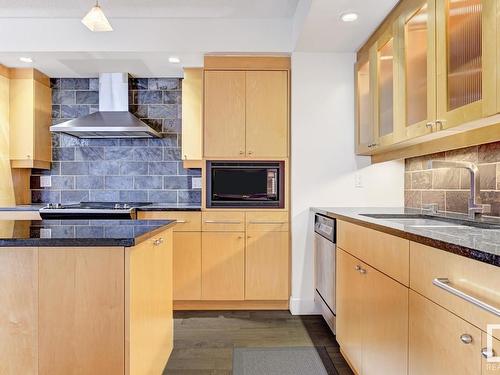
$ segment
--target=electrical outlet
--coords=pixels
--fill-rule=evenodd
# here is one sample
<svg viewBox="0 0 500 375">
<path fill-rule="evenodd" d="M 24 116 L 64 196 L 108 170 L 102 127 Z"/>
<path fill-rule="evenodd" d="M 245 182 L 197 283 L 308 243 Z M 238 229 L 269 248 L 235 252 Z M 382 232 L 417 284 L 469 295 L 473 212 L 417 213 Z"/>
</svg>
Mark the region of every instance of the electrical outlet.
<svg viewBox="0 0 500 375">
<path fill-rule="evenodd" d="M 362 175 L 360 173 L 356 173 L 354 176 L 355 183 L 354 181 L 354 183 L 356 188 L 362 188 L 363 186 Z"/>
<path fill-rule="evenodd" d="M 195 189 L 201 189 L 202 187 L 202 181 L 201 177 L 192 177 L 192 188 Z"/>
<path fill-rule="evenodd" d="M 51 229 L 49 228 L 41 228 L 40 231 L 40 238 L 51 238 Z"/>
<path fill-rule="evenodd" d="M 51 187 L 51 176 L 40 176 L 40 187 Z"/>
</svg>

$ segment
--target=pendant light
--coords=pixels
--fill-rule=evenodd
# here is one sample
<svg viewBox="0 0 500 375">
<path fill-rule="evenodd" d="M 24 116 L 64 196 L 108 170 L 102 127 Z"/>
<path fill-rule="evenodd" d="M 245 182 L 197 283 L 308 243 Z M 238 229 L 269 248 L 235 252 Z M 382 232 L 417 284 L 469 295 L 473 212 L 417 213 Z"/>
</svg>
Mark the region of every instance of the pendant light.
<svg viewBox="0 0 500 375">
<path fill-rule="evenodd" d="M 101 8 L 97 0 L 95 5 L 85 16 L 81 21 L 87 28 L 94 32 L 102 32 L 113 31 L 112 27 Z"/>
</svg>

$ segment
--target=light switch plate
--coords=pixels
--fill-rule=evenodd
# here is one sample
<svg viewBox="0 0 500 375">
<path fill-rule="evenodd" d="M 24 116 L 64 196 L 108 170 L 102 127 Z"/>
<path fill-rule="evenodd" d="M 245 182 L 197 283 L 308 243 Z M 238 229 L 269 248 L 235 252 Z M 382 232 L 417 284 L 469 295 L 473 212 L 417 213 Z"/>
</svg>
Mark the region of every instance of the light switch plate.
<svg viewBox="0 0 500 375">
<path fill-rule="evenodd" d="M 40 187 L 51 187 L 51 176 L 40 176 Z"/>
<path fill-rule="evenodd" d="M 202 181 L 201 177 L 193 177 L 192 180 L 192 188 L 195 189 L 201 189 L 202 187 Z"/>
</svg>

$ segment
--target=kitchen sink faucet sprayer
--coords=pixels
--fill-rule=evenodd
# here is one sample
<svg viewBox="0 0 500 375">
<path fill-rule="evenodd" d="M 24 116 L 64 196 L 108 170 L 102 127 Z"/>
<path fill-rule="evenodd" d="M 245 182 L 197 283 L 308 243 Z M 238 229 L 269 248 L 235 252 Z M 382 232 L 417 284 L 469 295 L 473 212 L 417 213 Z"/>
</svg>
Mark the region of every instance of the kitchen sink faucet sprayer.
<svg viewBox="0 0 500 375">
<path fill-rule="evenodd" d="M 430 160 L 428 164 L 429 169 L 438 168 L 459 168 L 468 170 L 470 175 L 470 193 L 468 201 L 468 214 L 471 219 L 478 219 L 482 214 L 491 212 L 491 206 L 486 204 L 481 204 L 480 191 L 480 179 L 479 170 L 476 164 L 470 162 L 458 161 Z"/>
</svg>

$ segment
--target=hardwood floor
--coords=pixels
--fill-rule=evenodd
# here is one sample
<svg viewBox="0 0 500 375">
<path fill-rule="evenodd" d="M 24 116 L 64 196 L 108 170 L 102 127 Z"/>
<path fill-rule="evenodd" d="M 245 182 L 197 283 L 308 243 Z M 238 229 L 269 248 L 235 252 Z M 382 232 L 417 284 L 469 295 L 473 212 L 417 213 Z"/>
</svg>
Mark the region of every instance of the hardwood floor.
<svg viewBox="0 0 500 375">
<path fill-rule="evenodd" d="M 227 375 L 232 373 L 233 347 L 316 347 L 329 373 L 335 375 L 346 375 L 352 373 L 339 351 L 338 343 L 321 316 L 293 316 L 287 311 L 204 311 L 200 312 L 174 312 L 174 349 L 163 375 L 206 375 Z"/>
</svg>

